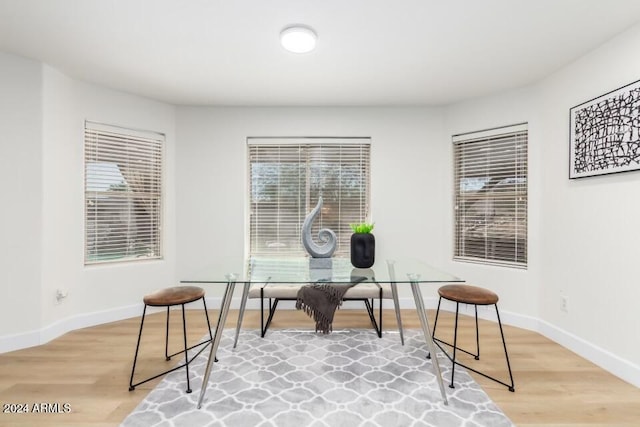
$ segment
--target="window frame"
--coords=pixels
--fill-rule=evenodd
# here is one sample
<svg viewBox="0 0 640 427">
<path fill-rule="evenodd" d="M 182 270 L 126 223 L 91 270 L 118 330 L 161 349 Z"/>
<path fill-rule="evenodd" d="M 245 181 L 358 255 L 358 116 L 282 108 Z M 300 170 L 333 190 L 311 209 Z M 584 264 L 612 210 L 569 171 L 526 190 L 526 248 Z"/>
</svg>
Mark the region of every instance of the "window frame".
<svg viewBox="0 0 640 427">
<path fill-rule="evenodd" d="M 528 123 L 522 123 L 514 125 L 506 126 L 452 136 L 453 166 L 453 260 L 458 261 L 524 269 L 528 269 L 528 183 L 529 179 L 528 160 Z M 465 185 L 469 190 L 462 190 Z"/>
<path fill-rule="evenodd" d="M 371 137 L 247 137 L 246 141 L 247 157 L 246 224 L 245 252 L 247 256 L 274 256 L 285 257 L 308 256 L 299 237 L 302 224 L 305 218 L 316 205 L 317 200 L 313 195 L 312 185 L 309 181 L 305 181 L 304 185 L 300 184 L 300 188 L 304 187 L 304 208 L 301 202 L 297 207 L 297 222 L 290 221 L 288 225 L 293 230 L 284 235 L 290 239 L 288 249 L 261 250 L 254 241 L 252 211 L 255 207 L 253 199 L 252 164 L 252 149 L 259 147 L 265 149 L 283 147 L 290 148 L 294 147 L 305 148 L 312 147 L 314 150 L 321 146 L 331 149 L 359 146 L 365 153 L 366 158 L 360 158 L 360 165 L 366 169 L 361 178 L 365 180 L 365 188 L 361 190 L 362 196 L 361 205 L 358 210 L 358 218 L 350 222 L 365 222 L 371 216 Z M 312 237 L 317 241 L 317 233 L 320 228 L 330 228 L 337 234 L 338 244 L 334 257 L 349 257 L 349 247 L 345 240 L 347 233 L 349 240 L 352 233 L 348 223 L 339 216 L 341 226 L 336 228 L 326 224 L 321 213 L 312 226 Z M 310 177 L 312 168 L 308 157 L 302 162 L 296 164 L 304 164 L 305 176 Z M 326 209 L 331 202 L 323 195 L 324 202 L 323 209 Z M 293 233 L 297 233 L 297 239 L 292 239 Z M 352 166 L 354 163 L 345 163 Z"/>
<path fill-rule="evenodd" d="M 83 193 L 84 199 L 83 214 L 84 266 L 90 266 L 164 259 L 164 243 L 165 163 L 166 137 L 163 133 L 120 126 L 85 120 L 83 146 Z M 112 231 L 119 226 L 104 226 L 110 222 L 114 224 L 113 216 L 118 216 L 121 224 L 126 224 L 126 231 Z M 121 238 L 109 236 L 111 233 L 124 235 L 130 245 L 136 245 L 138 249 L 126 248 L 126 244 L 121 242 Z M 104 210 L 121 211 L 117 214 L 98 213 L 100 202 L 104 205 Z M 91 243 L 92 239 L 97 240 L 102 237 L 103 242 L 99 244 Z M 110 244 L 116 249 L 110 252 L 104 247 Z M 118 151 L 120 146 L 127 146 L 126 153 Z M 145 214 L 141 220 L 137 213 L 141 211 Z M 94 209 L 94 218 L 91 218 L 90 209 Z M 95 254 L 91 248 L 98 244 Z M 136 235 L 131 244 L 131 234 Z M 139 190 L 133 190 L 137 186 Z"/>
</svg>

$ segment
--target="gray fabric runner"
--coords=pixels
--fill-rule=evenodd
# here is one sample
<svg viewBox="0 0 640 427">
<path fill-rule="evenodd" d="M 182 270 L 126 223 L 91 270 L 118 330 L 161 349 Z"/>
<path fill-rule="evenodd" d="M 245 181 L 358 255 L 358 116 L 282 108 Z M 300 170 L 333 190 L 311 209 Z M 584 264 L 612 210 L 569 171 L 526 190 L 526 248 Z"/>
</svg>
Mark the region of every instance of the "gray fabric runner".
<svg viewBox="0 0 640 427">
<path fill-rule="evenodd" d="M 315 330 L 327 334 L 332 331 L 332 323 L 336 309 L 342 304 L 344 294 L 352 287 L 367 278 L 361 277 L 350 283 L 315 283 L 303 286 L 299 290 L 297 294 L 296 309 L 300 309 L 304 310 L 306 314 L 313 318 L 316 324 Z"/>
</svg>

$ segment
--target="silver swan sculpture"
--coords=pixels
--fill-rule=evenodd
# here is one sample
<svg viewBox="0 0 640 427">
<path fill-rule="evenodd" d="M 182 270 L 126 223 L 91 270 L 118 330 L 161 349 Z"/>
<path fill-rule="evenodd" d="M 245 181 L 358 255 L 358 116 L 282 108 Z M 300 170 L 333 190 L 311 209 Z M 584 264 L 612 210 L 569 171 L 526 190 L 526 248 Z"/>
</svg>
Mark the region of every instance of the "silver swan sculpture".
<svg viewBox="0 0 640 427">
<path fill-rule="evenodd" d="M 322 243 L 321 245 L 314 243 L 311 232 L 312 223 L 320 212 L 323 204 L 323 199 L 320 197 L 316 206 L 306 217 L 303 223 L 302 230 L 302 242 L 304 247 L 311 256 L 315 258 L 330 258 L 336 250 L 337 244 L 337 240 L 335 232 L 326 228 L 321 229 L 318 233 L 318 238 Z"/>
</svg>

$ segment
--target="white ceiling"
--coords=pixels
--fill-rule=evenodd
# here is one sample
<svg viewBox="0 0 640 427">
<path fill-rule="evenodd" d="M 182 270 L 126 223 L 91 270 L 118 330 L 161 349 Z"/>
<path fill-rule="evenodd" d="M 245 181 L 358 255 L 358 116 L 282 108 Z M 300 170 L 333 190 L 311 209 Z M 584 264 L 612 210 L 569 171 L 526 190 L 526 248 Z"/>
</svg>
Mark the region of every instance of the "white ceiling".
<svg viewBox="0 0 640 427">
<path fill-rule="evenodd" d="M 85 0 L 0 0 L 0 51 L 18 54 L 45 62 L 71 76 L 105 86 L 175 104 L 285 106 L 441 105 L 531 84 L 576 59 L 640 21 L 640 0 Z M 279 30 L 292 23 L 303 23 L 315 29 L 319 36 L 317 50 L 307 54 L 291 54 L 280 48 Z"/>
</svg>

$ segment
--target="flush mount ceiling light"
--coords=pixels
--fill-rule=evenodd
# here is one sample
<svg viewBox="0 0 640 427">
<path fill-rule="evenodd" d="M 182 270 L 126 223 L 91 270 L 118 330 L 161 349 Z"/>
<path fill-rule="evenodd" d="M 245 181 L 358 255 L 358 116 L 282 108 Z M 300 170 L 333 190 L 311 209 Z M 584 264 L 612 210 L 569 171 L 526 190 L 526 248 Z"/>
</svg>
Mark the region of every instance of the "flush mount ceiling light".
<svg viewBox="0 0 640 427">
<path fill-rule="evenodd" d="M 294 26 L 289 26 L 283 29 L 280 34 L 280 40 L 283 47 L 287 50 L 294 53 L 306 53 L 312 51 L 316 45 L 317 36 L 313 29 L 309 27 L 301 25 L 292 25 Z"/>
</svg>

